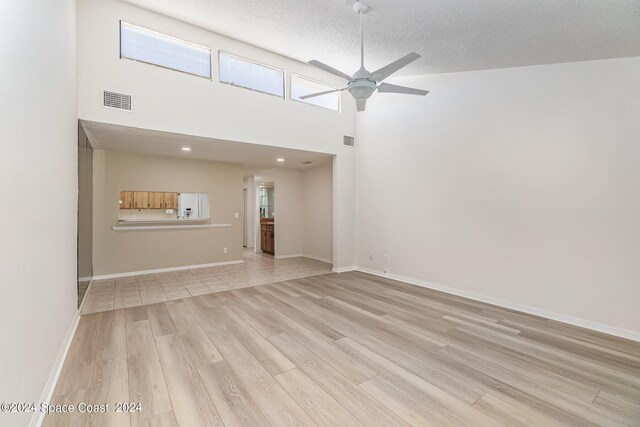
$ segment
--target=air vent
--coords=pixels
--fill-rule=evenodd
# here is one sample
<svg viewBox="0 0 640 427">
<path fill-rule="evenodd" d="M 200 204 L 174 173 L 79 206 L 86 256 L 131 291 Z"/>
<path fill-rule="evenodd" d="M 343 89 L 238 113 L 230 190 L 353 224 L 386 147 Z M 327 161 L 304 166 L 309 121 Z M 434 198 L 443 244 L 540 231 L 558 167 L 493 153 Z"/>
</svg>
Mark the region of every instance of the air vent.
<svg viewBox="0 0 640 427">
<path fill-rule="evenodd" d="M 108 91 L 103 91 L 103 107 L 111 108 L 128 111 L 132 111 L 132 99 L 131 95 L 129 95 Z"/>
<path fill-rule="evenodd" d="M 348 136 L 345 135 L 343 139 L 343 144 L 346 146 L 354 147 L 355 145 L 355 141 L 354 137 Z"/>
<path fill-rule="evenodd" d="M 310 161 L 304 161 L 300 163 L 303 165 L 308 165 L 313 163 Z"/>
</svg>

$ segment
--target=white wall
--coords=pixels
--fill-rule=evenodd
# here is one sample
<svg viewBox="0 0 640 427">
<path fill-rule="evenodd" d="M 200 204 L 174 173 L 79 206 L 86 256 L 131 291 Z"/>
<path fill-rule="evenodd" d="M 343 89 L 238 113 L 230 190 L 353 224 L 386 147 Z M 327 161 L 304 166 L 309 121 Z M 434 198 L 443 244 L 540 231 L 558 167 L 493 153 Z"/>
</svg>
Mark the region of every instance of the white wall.
<svg viewBox="0 0 640 427">
<path fill-rule="evenodd" d="M 275 168 L 275 256 L 277 258 L 301 254 L 302 246 L 302 172 L 298 170 L 283 168 Z"/>
<path fill-rule="evenodd" d="M 41 398 L 73 321 L 76 310 L 77 137 L 75 26 L 76 22 L 75 0 L 58 1 L 2 1 L 0 7 L 0 96 L 3 101 L 0 105 L 2 153 L 0 157 L 0 185 L 4 200 L 11 201 L 0 215 L 4 230 L 0 239 L 0 264 L 2 296 L 0 302 L 0 402 L 38 402 Z M 0 414 L 0 425 L 27 425 L 32 414 Z"/>
<path fill-rule="evenodd" d="M 335 182 L 335 214 L 342 219 L 335 222 L 334 241 L 337 264 L 343 268 L 353 265 L 354 245 L 354 151 L 342 145 L 342 135 L 353 135 L 355 131 L 355 111 L 353 99 L 345 93 L 342 98 L 343 112 L 339 113 L 320 108 L 218 83 L 217 55 L 214 55 L 214 77 L 213 81 L 125 59 L 119 59 L 118 24 L 120 19 L 213 48 L 214 52 L 222 50 L 286 69 L 288 78 L 290 71 L 338 85 L 344 83 L 341 79 L 302 63 L 254 47 L 117 0 L 104 0 L 100 1 L 80 0 L 78 10 L 78 102 L 80 119 L 243 142 L 247 142 L 336 154 Z M 129 113 L 101 108 L 103 89 L 121 92 L 133 95 L 134 113 Z"/>
<path fill-rule="evenodd" d="M 273 183 L 275 191 L 274 203 L 275 207 L 275 258 L 304 255 L 332 262 L 332 163 L 328 162 L 316 168 L 301 170 L 285 168 L 275 168 L 260 172 L 254 176 L 255 206 L 255 250 L 260 251 L 260 220 L 258 212 L 258 189 L 261 183 Z M 316 197 L 312 199 L 305 192 L 316 192 Z M 305 249 L 305 238 L 307 241 Z"/>
<path fill-rule="evenodd" d="M 327 162 L 318 166 L 309 169 L 305 169 L 302 173 L 302 196 L 301 200 L 302 214 L 302 254 L 307 257 L 324 261 L 329 263 L 333 263 L 333 237 L 332 233 L 333 223 L 333 173 L 332 162 Z"/>
<path fill-rule="evenodd" d="M 395 79 L 395 83 L 432 90 L 426 98 L 376 93 L 357 123 L 357 261 L 360 266 L 419 280 L 451 288 L 458 292 L 523 307 L 542 313 L 640 339 L 640 196 L 640 58 L 631 58 Z"/>
<path fill-rule="evenodd" d="M 94 150 L 93 233 L 93 268 L 94 276 L 108 275 L 242 260 L 242 218 L 235 218 L 235 213 L 241 214 L 243 209 L 242 192 L 242 168 L 239 164 L 156 156 L 130 152 Z M 210 204 L 210 221 L 214 224 L 230 224 L 230 227 L 218 228 L 179 229 L 132 231 L 115 231 L 111 228 L 118 224 L 120 211 L 118 203 L 120 191 L 146 191 L 208 193 Z"/>
</svg>

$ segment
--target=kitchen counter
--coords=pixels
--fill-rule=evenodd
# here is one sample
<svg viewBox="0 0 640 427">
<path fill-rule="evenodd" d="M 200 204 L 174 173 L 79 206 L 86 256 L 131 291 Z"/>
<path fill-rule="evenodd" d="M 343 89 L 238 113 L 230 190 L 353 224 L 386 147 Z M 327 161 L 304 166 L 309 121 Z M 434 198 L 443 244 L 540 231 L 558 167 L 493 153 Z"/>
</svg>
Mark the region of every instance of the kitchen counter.
<svg viewBox="0 0 640 427">
<path fill-rule="evenodd" d="M 199 228 L 228 228 L 232 226 L 232 224 L 214 224 L 206 222 L 201 222 L 191 220 L 187 221 L 182 221 L 178 222 L 168 221 L 163 221 L 155 223 L 144 223 L 136 222 L 132 223 L 130 222 L 126 225 L 114 226 L 110 227 L 115 231 L 125 231 L 148 230 L 186 229 Z"/>
<path fill-rule="evenodd" d="M 170 224 L 174 225 L 185 224 L 206 224 L 210 223 L 210 219 L 169 219 L 165 220 L 142 219 L 122 219 L 118 221 L 118 224 L 134 224 L 138 225 L 143 224 L 151 224 L 155 225 Z"/>
</svg>

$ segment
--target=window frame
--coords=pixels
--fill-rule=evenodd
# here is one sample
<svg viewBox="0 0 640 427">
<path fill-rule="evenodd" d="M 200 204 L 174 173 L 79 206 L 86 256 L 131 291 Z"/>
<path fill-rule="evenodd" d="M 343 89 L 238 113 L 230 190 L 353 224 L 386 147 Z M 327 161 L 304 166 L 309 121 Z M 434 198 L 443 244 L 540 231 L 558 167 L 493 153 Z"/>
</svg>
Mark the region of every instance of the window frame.
<svg viewBox="0 0 640 427">
<path fill-rule="evenodd" d="M 340 87 L 329 84 L 306 76 L 297 73 L 291 72 L 289 82 L 290 89 L 289 98 L 292 101 L 311 106 L 316 107 L 335 112 L 340 114 L 342 109 L 342 93 L 337 91 L 338 97 L 338 109 L 336 110 L 332 108 L 326 107 L 309 102 L 299 99 L 294 99 L 292 96 L 293 88 L 292 90 L 293 81 L 293 77 L 294 77 L 324 86 L 328 88 L 327 90 L 334 89 L 340 89 Z"/>
<path fill-rule="evenodd" d="M 218 82 L 229 86 L 236 87 L 267 95 L 285 100 L 287 99 L 286 80 L 286 76 L 287 74 L 285 69 L 280 68 L 266 64 L 241 56 L 233 54 L 223 50 L 218 50 Z M 221 65 L 220 56 L 223 54 L 233 58 L 237 59 L 256 65 L 280 72 L 282 73 L 282 90 L 283 96 L 248 87 L 236 84 L 232 82 L 226 82 L 221 80 L 222 73 L 220 69 Z"/>
<path fill-rule="evenodd" d="M 212 48 L 182 39 L 169 34 L 162 33 L 158 31 L 136 24 L 123 20 L 119 20 L 118 32 L 119 42 L 119 58 L 150 65 L 161 68 L 201 78 L 212 81 L 214 76 L 213 52 Z M 155 63 L 129 57 L 122 54 L 122 23 L 142 29 L 149 32 L 157 34 L 160 36 L 172 39 L 184 44 L 207 50 L 209 54 L 209 77 L 178 69 Z"/>
</svg>

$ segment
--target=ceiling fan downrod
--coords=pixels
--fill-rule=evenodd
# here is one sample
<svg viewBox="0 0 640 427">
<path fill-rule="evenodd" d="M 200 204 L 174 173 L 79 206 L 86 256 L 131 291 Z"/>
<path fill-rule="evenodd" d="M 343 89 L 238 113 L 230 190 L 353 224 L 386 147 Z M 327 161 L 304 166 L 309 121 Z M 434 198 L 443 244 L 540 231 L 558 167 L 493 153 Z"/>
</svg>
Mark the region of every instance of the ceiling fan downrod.
<svg viewBox="0 0 640 427">
<path fill-rule="evenodd" d="M 364 69 L 364 38 L 363 19 L 363 15 L 369 10 L 369 6 L 361 1 L 357 0 L 353 7 L 354 12 L 359 13 L 360 33 L 360 41 L 361 63 L 361 69 Z"/>
</svg>

